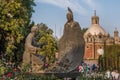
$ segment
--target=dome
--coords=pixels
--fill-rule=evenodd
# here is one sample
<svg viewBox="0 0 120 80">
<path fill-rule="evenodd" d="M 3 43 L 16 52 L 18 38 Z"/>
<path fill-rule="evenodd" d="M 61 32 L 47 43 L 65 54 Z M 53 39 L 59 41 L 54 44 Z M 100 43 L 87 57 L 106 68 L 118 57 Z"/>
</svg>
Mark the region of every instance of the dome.
<svg viewBox="0 0 120 80">
<path fill-rule="evenodd" d="M 102 34 L 103 35 L 107 35 L 107 34 L 103 28 L 98 24 L 92 24 L 85 33 L 84 36 L 84 37 L 88 35 L 89 34 L 93 35 L 97 35 Z"/>
<path fill-rule="evenodd" d="M 89 35 L 94 36 L 95 35 L 99 35 L 99 34 L 107 36 L 108 35 L 105 31 L 99 24 L 99 18 L 100 17 L 96 16 L 96 11 L 94 11 L 94 16 L 92 16 L 91 21 L 91 25 L 88 29 L 84 34 L 84 38 L 85 37 Z"/>
</svg>

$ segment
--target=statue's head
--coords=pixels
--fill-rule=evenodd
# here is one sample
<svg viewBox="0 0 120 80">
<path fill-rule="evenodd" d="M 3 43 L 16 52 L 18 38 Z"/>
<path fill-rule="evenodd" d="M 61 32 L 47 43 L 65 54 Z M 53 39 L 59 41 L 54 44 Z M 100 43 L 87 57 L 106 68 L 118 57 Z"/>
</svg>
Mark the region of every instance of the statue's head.
<svg viewBox="0 0 120 80">
<path fill-rule="evenodd" d="M 38 29 L 38 28 L 35 24 L 31 29 L 32 34 L 33 33 L 36 33 Z"/>
<path fill-rule="evenodd" d="M 68 6 L 68 12 L 66 16 L 68 21 L 68 22 L 73 21 L 73 15 L 72 11 Z"/>
</svg>

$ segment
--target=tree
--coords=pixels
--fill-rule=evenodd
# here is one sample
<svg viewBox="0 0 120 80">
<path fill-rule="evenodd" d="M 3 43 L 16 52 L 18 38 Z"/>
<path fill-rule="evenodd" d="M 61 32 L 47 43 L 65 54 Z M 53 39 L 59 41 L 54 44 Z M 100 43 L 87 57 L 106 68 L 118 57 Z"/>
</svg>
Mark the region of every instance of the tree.
<svg viewBox="0 0 120 80">
<path fill-rule="evenodd" d="M 46 42 L 47 44 L 42 47 L 42 51 L 39 52 L 39 54 L 41 54 L 47 57 L 49 60 L 48 62 L 53 62 L 55 58 L 55 53 L 57 50 L 57 40 L 53 37 L 52 33 L 53 35 L 53 33 L 52 29 L 48 28 L 45 24 L 41 23 L 42 24 L 38 24 L 39 28 L 40 28 L 39 31 L 38 36 L 36 36 L 36 38 L 39 44 L 40 43 Z"/>
<path fill-rule="evenodd" d="M 115 69 L 120 68 L 120 66 L 118 62 L 119 62 L 119 57 L 118 57 L 120 54 L 120 45 L 115 44 L 113 45 L 106 45 L 106 49 L 105 52 L 106 50 L 105 54 L 105 58 L 106 58 L 104 62 L 106 62 L 104 64 L 106 65 L 106 69 L 110 68 L 109 67 L 113 69 L 117 68 Z"/>
<path fill-rule="evenodd" d="M 89 28 L 82 28 L 82 31 L 81 29 L 83 36 L 84 34 L 88 29 Z"/>
<path fill-rule="evenodd" d="M 24 42 L 25 38 L 29 31 L 31 26 L 30 20 L 33 10 L 33 6 L 35 6 L 34 2 L 32 1 L 34 0 L 0 0 L 0 25 L 1 23 L 0 28 L 0 37 L 1 35 L 0 42 L 0 51 L 1 51 L 0 53 L 5 53 L 7 55 L 8 59 L 13 60 L 13 57 L 17 57 L 15 56 L 20 55 L 22 54 L 24 49 L 23 50 Z"/>
</svg>

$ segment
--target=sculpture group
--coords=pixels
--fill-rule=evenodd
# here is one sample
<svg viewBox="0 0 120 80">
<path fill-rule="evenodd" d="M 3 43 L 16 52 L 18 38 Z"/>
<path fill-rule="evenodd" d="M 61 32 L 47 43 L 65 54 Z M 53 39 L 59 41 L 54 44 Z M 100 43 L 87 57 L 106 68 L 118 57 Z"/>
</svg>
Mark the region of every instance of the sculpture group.
<svg viewBox="0 0 120 80">
<path fill-rule="evenodd" d="M 59 55 L 58 57 L 58 61 L 51 66 L 45 71 L 49 72 L 47 71 L 52 72 L 70 72 L 76 69 L 81 63 L 83 59 L 84 53 L 85 42 L 84 41 L 83 35 L 82 35 L 80 26 L 78 22 L 74 21 L 72 10 L 69 8 L 68 7 L 68 12 L 66 16 L 67 20 L 67 21 L 64 26 L 64 31 L 62 36 L 58 42 L 58 51 Z M 32 27 L 31 32 L 26 39 L 25 48 L 24 56 L 23 57 L 23 61 L 24 63 L 28 63 L 29 64 L 30 62 L 30 54 L 35 54 L 35 53 L 38 48 L 32 45 L 32 39 L 34 36 L 34 32 L 35 34 L 36 28 L 34 27 Z M 40 64 L 42 61 L 39 63 L 38 61 L 31 59 L 31 61 L 35 63 L 36 64 Z"/>
</svg>

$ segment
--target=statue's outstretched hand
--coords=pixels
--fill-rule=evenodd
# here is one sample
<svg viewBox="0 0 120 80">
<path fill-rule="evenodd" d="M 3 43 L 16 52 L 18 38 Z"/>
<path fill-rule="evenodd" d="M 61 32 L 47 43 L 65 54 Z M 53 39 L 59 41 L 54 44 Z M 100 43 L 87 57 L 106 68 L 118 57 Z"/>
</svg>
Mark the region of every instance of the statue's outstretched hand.
<svg viewBox="0 0 120 80">
<path fill-rule="evenodd" d="M 39 44 L 40 49 L 41 48 L 45 45 L 47 44 L 47 42 L 43 42 Z"/>
<path fill-rule="evenodd" d="M 43 49 L 40 48 L 36 48 L 37 51 L 41 51 Z"/>
<path fill-rule="evenodd" d="M 47 42 L 42 42 L 41 44 L 42 46 L 47 44 Z"/>
</svg>

